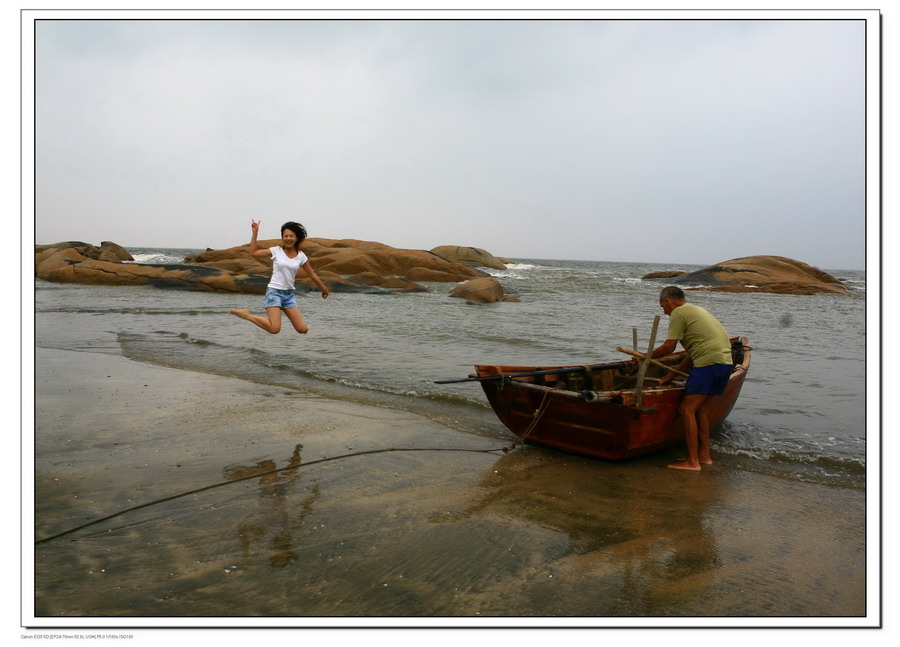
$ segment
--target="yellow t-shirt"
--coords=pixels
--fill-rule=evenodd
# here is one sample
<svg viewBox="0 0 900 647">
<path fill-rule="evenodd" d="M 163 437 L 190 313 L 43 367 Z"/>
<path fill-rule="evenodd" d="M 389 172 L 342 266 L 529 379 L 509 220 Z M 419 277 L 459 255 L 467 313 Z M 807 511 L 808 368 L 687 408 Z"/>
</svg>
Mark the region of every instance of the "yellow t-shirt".
<svg viewBox="0 0 900 647">
<path fill-rule="evenodd" d="M 679 340 L 692 359 L 693 366 L 700 367 L 715 364 L 733 364 L 728 335 L 721 323 L 705 309 L 690 303 L 685 303 L 671 311 L 667 340 Z"/>
</svg>

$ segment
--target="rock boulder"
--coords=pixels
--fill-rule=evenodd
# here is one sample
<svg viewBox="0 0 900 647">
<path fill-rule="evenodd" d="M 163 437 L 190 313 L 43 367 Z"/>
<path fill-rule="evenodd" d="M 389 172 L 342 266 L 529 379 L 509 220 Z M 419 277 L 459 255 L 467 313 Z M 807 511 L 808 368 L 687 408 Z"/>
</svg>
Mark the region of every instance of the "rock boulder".
<svg viewBox="0 0 900 647">
<path fill-rule="evenodd" d="M 114 262 L 92 259 L 81 254 L 73 247 L 64 247 L 51 252 L 45 251 L 36 255 L 36 276 L 44 280 L 55 282 L 114 285 L 153 285 L 159 287 L 204 291 L 264 293 L 268 277 L 233 274 L 219 269 L 175 264 L 143 264 Z"/>
<path fill-rule="evenodd" d="M 480 248 L 447 245 L 434 248 L 430 252 L 449 261 L 477 267 L 484 267 L 501 270 L 506 268 L 506 264 L 488 252 Z"/>
<path fill-rule="evenodd" d="M 84 258 L 112 262 L 134 261 L 133 256 L 124 248 L 112 242 L 106 241 L 102 242 L 100 247 L 78 241 L 69 241 L 46 245 L 39 245 L 35 247 L 36 258 L 42 254 L 46 256 L 61 250 L 72 249 Z"/>
<path fill-rule="evenodd" d="M 659 278 L 670 278 L 679 285 L 701 290 L 732 292 L 762 292 L 786 294 L 815 294 L 820 293 L 847 294 L 848 290 L 837 278 L 819 269 L 802 262 L 780 256 L 753 256 L 734 259 L 689 272 L 657 273 L 645 275 L 644 279 Z"/>
<path fill-rule="evenodd" d="M 492 277 L 482 277 L 467 281 L 455 287 L 450 293 L 450 297 L 462 298 L 466 299 L 468 303 L 476 304 L 485 303 L 495 303 L 501 301 L 519 301 L 518 297 L 506 293 L 504 289 L 498 281 Z"/>
<path fill-rule="evenodd" d="M 96 259 L 101 261 L 116 262 L 134 261 L 133 256 L 123 247 L 115 243 L 108 241 L 102 241 L 99 253 Z"/>
</svg>

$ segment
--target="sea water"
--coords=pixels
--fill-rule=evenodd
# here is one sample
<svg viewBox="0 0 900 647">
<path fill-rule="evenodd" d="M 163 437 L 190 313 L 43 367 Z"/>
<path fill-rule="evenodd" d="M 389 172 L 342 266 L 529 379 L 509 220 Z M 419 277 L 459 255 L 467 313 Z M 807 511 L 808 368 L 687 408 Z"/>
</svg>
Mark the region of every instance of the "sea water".
<svg viewBox="0 0 900 647">
<path fill-rule="evenodd" d="M 281 334 L 271 335 L 227 313 L 234 307 L 263 313 L 263 296 L 159 289 L 149 286 L 93 286 L 35 281 L 35 340 L 38 347 L 125 355 L 133 360 L 310 391 L 344 399 L 415 411 L 469 433 L 515 439 L 492 414 L 478 383 L 434 384 L 438 380 L 466 378 L 474 364 L 537 365 L 587 364 L 623 359 L 616 346 L 631 346 L 635 327 L 640 348 L 647 347 L 654 317 L 662 314 L 657 303 L 661 281 L 640 278 L 656 270 L 693 270 L 699 266 L 534 259 L 517 259 L 504 270 L 488 270 L 521 301 L 475 306 L 448 295 L 453 284 L 427 283 L 428 292 L 395 294 L 332 293 L 326 301 L 316 292 L 298 295 L 298 303 L 311 330 L 298 336 L 285 321 Z M 689 291 L 688 299 L 716 314 L 730 334 L 749 338 L 753 359 L 742 393 L 727 421 L 714 433 L 712 448 L 717 462 L 747 471 L 863 489 L 866 475 L 866 279 L 863 271 L 828 270 L 847 284 L 849 295 L 788 295 Z M 130 249 L 138 263 L 180 263 L 193 249 Z M 667 317 L 661 316 L 656 345 L 664 339 Z"/>
</svg>

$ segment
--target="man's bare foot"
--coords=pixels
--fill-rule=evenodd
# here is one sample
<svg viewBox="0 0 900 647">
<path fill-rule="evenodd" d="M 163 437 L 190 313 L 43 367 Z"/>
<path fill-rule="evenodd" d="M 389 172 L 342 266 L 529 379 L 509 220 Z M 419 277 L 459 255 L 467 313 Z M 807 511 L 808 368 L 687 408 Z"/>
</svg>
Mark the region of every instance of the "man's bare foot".
<svg viewBox="0 0 900 647">
<path fill-rule="evenodd" d="M 712 465 L 713 463 L 711 457 L 705 457 L 701 456 L 699 459 L 699 463 L 703 465 Z M 676 460 L 680 463 L 689 463 L 688 459 L 684 457 L 680 457 Z"/>
<path fill-rule="evenodd" d="M 248 309 L 230 309 L 229 313 L 239 317 L 245 319 L 249 320 L 251 315 Z"/>
<path fill-rule="evenodd" d="M 668 465 L 667 467 L 674 469 L 688 470 L 693 471 L 700 471 L 701 469 L 700 464 L 694 465 L 685 460 Z"/>
</svg>

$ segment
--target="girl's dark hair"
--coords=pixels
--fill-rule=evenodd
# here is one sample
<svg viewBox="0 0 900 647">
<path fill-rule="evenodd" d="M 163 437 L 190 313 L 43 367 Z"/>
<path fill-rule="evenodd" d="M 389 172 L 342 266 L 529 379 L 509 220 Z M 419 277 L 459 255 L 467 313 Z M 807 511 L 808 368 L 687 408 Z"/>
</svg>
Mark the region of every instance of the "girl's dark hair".
<svg viewBox="0 0 900 647">
<path fill-rule="evenodd" d="M 300 245 L 307 236 L 307 233 L 303 225 L 292 221 L 289 221 L 282 225 L 281 230 L 282 235 L 286 229 L 291 231 L 297 236 L 297 242 L 295 246 L 295 249 L 299 250 Z"/>
</svg>

